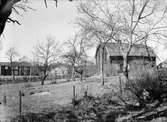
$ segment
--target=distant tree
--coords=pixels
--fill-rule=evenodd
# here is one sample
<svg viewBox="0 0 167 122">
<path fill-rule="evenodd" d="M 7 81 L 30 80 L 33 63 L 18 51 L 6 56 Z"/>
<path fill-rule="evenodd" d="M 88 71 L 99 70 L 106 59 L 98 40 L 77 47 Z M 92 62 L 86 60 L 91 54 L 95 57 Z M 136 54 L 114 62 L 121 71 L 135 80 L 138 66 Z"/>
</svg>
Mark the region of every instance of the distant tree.
<svg viewBox="0 0 167 122">
<path fill-rule="evenodd" d="M 36 61 L 37 59 L 39 63 L 42 67 L 43 76 L 42 77 L 41 85 L 44 85 L 44 82 L 46 78 L 47 78 L 49 74 L 48 73 L 50 69 L 51 64 L 57 61 L 58 57 L 59 57 L 60 51 L 58 48 L 59 47 L 59 43 L 57 42 L 56 44 L 55 40 L 54 40 L 50 37 L 48 37 L 45 43 L 41 43 L 39 42 L 36 46 L 33 53 L 34 53 L 35 58 L 36 56 Z"/>
<path fill-rule="evenodd" d="M 21 62 L 29 62 L 29 58 L 27 56 L 23 56 L 19 58 L 18 61 Z"/>
<path fill-rule="evenodd" d="M 126 79 L 128 80 L 128 57 L 131 51 L 131 50 L 135 44 L 145 44 L 147 49 L 147 45 L 148 41 L 157 41 L 161 40 L 166 39 L 166 35 L 167 25 L 165 21 L 166 15 L 166 3 L 160 0 L 130 0 L 118 1 L 114 0 L 108 1 L 104 1 L 102 2 L 93 0 L 90 2 L 91 1 L 81 2 L 79 9 L 78 9 L 81 15 L 80 19 L 79 19 L 78 23 L 80 26 L 84 36 L 88 38 L 88 41 L 92 41 L 97 42 L 97 40 L 99 44 L 103 44 L 101 49 L 104 49 L 106 43 L 110 42 L 117 43 L 120 45 L 120 50 L 123 57 L 123 73 Z M 101 51 L 102 66 L 102 72 L 103 72 L 103 62 L 104 64 L 103 58 L 104 52 L 103 50 Z M 102 77 L 105 75 L 102 73 Z M 103 84 L 104 86 L 104 82 L 103 80 Z"/>
<path fill-rule="evenodd" d="M 85 52 L 85 49 L 83 43 L 83 39 L 79 39 L 79 37 L 77 33 L 74 38 L 75 39 L 69 40 L 67 41 L 66 44 L 68 46 L 69 50 L 70 51 L 66 52 L 65 53 L 62 57 L 69 63 L 70 63 L 72 69 L 71 72 L 71 77 L 74 81 L 75 75 L 77 72 L 80 76 L 81 82 L 82 80 L 84 69 L 84 63 L 86 60 L 87 56 Z"/>
<path fill-rule="evenodd" d="M 14 71 L 14 65 L 13 64 L 16 59 L 19 55 L 20 54 L 16 51 L 15 47 L 11 47 L 7 50 L 6 55 L 7 58 L 10 62 L 11 71 L 13 78 L 14 81 L 14 74 L 15 76 Z"/>
</svg>

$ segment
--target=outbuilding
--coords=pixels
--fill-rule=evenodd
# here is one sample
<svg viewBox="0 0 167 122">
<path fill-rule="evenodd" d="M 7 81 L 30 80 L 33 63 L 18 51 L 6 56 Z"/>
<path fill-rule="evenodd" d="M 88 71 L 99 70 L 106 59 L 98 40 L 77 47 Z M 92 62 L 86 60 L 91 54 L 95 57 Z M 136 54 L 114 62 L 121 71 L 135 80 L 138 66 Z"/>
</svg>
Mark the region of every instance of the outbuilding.
<svg viewBox="0 0 167 122">
<path fill-rule="evenodd" d="M 125 43 L 120 45 L 121 44 L 115 43 L 109 43 L 105 44 L 101 44 L 97 46 L 96 51 L 95 57 L 96 59 L 97 73 L 100 74 L 102 67 L 103 66 L 101 64 L 103 59 L 104 65 L 104 75 L 107 76 L 117 75 L 121 73 L 123 73 L 123 57 L 121 48 L 123 47 L 125 51 L 128 47 L 128 44 Z M 137 44 L 133 45 L 129 55 L 128 56 L 128 69 L 131 74 L 132 71 L 132 73 L 136 71 L 142 71 L 144 67 L 145 68 L 152 67 L 156 66 L 156 56 L 154 52 L 150 47 L 140 44 Z M 104 46 L 104 57 L 102 58 L 102 49 Z"/>
</svg>

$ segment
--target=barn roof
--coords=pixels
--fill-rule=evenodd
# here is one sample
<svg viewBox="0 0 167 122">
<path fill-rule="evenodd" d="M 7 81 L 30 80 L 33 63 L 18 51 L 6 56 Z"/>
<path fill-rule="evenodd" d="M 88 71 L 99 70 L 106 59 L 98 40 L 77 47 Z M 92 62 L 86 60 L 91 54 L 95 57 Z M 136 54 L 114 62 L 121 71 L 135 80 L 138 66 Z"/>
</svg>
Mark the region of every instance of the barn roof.
<svg viewBox="0 0 167 122">
<path fill-rule="evenodd" d="M 143 56 L 148 57 L 149 54 L 151 57 L 156 57 L 156 56 L 152 48 L 147 46 L 147 48 L 145 45 L 139 44 L 135 44 L 132 48 L 130 52 L 129 56 Z M 110 56 L 122 56 L 120 45 L 121 44 L 115 43 L 108 43 L 105 45 L 106 47 L 106 49 Z M 123 43 L 121 47 L 123 47 L 124 50 L 127 50 L 128 48 L 128 44 L 124 43 Z M 94 56 L 96 56 L 99 49 L 102 45 L 104 46 L 104 44 L 103 44 L 102 44 L 98 46 L 96 50 L 96 55 Z"/>
</svg>

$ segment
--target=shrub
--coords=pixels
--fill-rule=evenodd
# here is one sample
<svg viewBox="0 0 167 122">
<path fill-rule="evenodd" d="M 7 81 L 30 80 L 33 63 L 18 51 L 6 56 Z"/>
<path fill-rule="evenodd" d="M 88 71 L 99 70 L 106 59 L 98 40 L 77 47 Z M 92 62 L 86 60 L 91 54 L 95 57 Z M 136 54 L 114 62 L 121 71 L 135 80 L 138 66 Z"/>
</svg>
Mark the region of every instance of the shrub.
<svg viewBox="0 0 167 122">
<path fill-rule="evenodd" d="M 23 76 L 23 80 L 24 82 L 28 82 L 29 80 L 29 78 L 25 76 Z"/>
<path fill-rule="evenodd" d="M 138 101 L 140 106 L 146 106 L 144 105 L 148 102 L 151 102 L 155 100 L 162 101 L 162 97 L 163 93 L 165 93 L 166 90 L 161 81 L 159 81 L 158 76 L 157 70 L 153 68 L 148 68 L 150 69 L 146 69 L 141 72 L 141 71 L 136 72 L 136 73 L 133 77 L 133 78 L 128 80 L 126 84 L 126 89 L 130 91 L 130 93 L 132 93 L 134 99 Z"/>
</svg>

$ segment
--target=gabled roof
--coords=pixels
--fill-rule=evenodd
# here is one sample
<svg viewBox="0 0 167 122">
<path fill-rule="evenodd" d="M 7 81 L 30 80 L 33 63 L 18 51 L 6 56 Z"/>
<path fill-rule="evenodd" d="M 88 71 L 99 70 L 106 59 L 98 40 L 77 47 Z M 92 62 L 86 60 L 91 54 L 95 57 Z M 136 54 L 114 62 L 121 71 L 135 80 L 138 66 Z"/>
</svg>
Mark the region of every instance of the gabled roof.
<svg viewBox="0 0 167 122">
<path fill-rule="evenodd" d="M 146 46 L 141 44 L 137 44 L 133 45 L 133 46 L 130 52 L 129 56 L 141 56 L 148 57 L 150 54 L 150 57 L 156 57 L 155 53 L 154 52 L 151 47 Z M 110 56 L 122 56 L 120 45 L 121 44 L 115 43 L 107 43 L 105 46 L 106 49 Z M 124 43 L 123 43 L 121 47 L 123 47 L 124 50 L 127 50 L 128 48 L 128 44 Z M 101 44 L 97 47 L 95 57 L 97 56 L 97 53 L 101 46 L 104 46 L 104 44 Z"/>
</svg>

